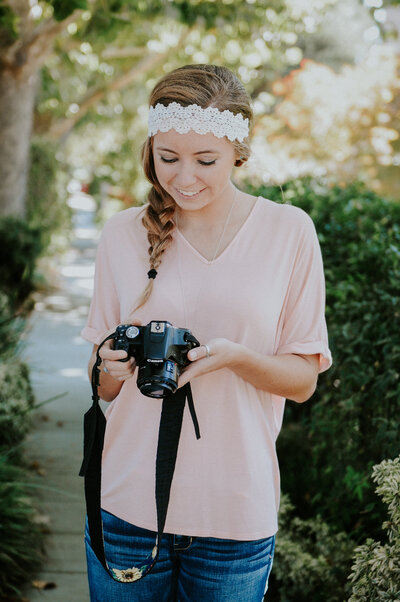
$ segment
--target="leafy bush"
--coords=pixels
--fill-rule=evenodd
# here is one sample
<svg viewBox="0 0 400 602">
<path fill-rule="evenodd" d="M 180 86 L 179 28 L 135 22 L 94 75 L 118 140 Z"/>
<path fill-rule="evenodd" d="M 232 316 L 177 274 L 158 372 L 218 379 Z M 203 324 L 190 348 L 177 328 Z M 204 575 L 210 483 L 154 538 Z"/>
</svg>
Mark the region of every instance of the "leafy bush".
<svg viewBox="0 0 400 602">
<path fill-rule="evenodd" d="M 13 313 L 21 312 L 34 289 L 34 275 L 36 263 L 43 250 L 43 244 L 41 232 L 39 226 L 33 226 L 24 220 L 13 216 L 9 216 L 0 218 L 0 239 L 2 243 L 2 260 L 0 264 L 0 292 L 6 295 L 9 301 L 9 306 Z"/>
<path fill-rule="evenodd" d="M 373 468 L 372 478 L 377 485 L 376 492 L 383 500 L 388 507 L 389 515 L 389 520 L 384 523 L 383 527 L 387 532 L 388 543 L 383 545 L 371 539 L 367 540 L 366 544 L 359 547 L 355 550 L 355 561 L 350 578 L 353 585 L 352 594 L 348 602 L 395 602 L 400 600 L 400 456 L 393 460 L 385 460 Z"/>
<path fill-rule="evenodd" d="M 27 366 L 17 358 L 19 342 L 25 326 L 25 317 L 32 307 L 31 296 L 36 287 L 36 265 L 39 258 L 49 246 L 52 233 L 69 223 L 69 211 L 56 189 L 56 165 L 53 148 L 36 140 L 32 146 L 30 175 L 28 186 L 26 220 L 12 216 L 2 217 L 0 221 L 0 237 L 3 247 L 0 265 L 0 335 L 2 343 L 0 351 L 0 601 L 19 593 L 19 589 L 39 567 L 41 560 L 41 541 L 39 530 L 34 521 L 34 513 L 27 494 L 26 473 L 14 463 L 21 460 L 18 447 L 29 429 L 31 411 L 35 403 Z"/>
<path fill-rule="evenodd" d="M 42 560 L 42 538 L 40 530 L 35 521 L 35 512 L 29 501 L 26 488 L 26 474 L 22 469 L 10 463 L 9 458 L 4 453 L 0 455 L 0 600 L 7 600 L 9 596 L 20 594 L 20 589 L 39 568 Z"/>
<path fill-rule="evenodd" d="M 324 260 L 327 291 L 327 322 L 334 363 L 331 369 L 321 376 L 316 394 L 305 406 L 288 402 L 283 429 L 278 441 L 278 452 L 282 469 L 282 489 L 289 495 L 302 518 L 319 515 L 337 530 L 351 533 L 358 541 L 379 533 L 384 514 L 384 507 L 374 496 L 369 477 L 373 465 L 400 452 L 400 369 L 400 204 L 383 199 L 360 184 L 327 187 L 305 180 L 284 185 L 285 200 L 302 208 L 313 218 L 319 236 Z M 251 192 L 281 201 L 279 188 L 260 188 Z"/>
<path fill-rule="evenodd" d="M 34 404 L 34 397 L 29 378 L 29 372 L 27 366 L 14 356 L 11 360 L 0 362 L 0 451 L 9 450 L 22 441 L 29 429 L 30 423 L 30 411 Z"/>
<path fill-rule="evenodd" d="M 344 594 L 343 584 L 348 574 L 348 569 L 354 547 L 354 544 L 345 533 L 333 533 L 330 527 L 319 518 L 303 520 L 294 515 L 294 507 L 285 494 L 282 498 L 279 516 L 279 529 L 277 537 L 274 566 L 271 576 L 271 580 L 266 600 L 293 602 L 342 602 Z"/>
<path fill-rule="evenodd" d="M 34 137 L 31 144 L 30 155 L 30 168 L 26 195 L 27 221 L 32 229 L 37 227 L 40 231 L 43 252 L 49 248 L 52 234 L 61 230 L 65 231 L 71 226 L 71 211 L 66 202 L 65 194 L 66 186 L 65 175 L 61 178 L 56 155 L 57 147 L 45 140 Z"/>
<path fill-rule="evenodd" d="M 13 315 L 8 296 L 0 290 L 0 338 L 1 342 L 0 351 L 0 361 L 8 358 L 15 354 L 20 343 L 21 337 L 26 325 L 26 321 L 24 317 L 20 315 L 18 316 Z"/>
<path fill-rule="evenodd" d="M 57 189 L 57 162 L 55 158 L 55 150 L 49 143 L 34 139 L 31 148 L 31 163 L 27 189 L 26 209 L 26 219 L 13 216 L 0 217 L 0 237 L 2 241 L 2 259 L 0 263 L 0 292 L 7 295 L 12 312 L 17 313 L 30 309 L 29 299 L 36 286 L 35 273 L 38 259 L 49 248 L 52 234 L 67 226 L 71 223 L 71 211 L 65 202 L 65 198 Z"/>
</svg>

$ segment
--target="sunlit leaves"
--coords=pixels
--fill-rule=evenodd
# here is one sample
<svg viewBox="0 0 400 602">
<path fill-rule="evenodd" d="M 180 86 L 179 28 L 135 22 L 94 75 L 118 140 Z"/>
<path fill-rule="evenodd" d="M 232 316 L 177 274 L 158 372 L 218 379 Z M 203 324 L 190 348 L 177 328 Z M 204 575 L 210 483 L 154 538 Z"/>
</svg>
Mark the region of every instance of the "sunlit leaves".
<svg viewBox="0 0 400 602">
<path fill-rule="evenodd" d="M 77 127 L 83 127 L 86 120 L 104 121 L 103 128 L 120 126 L 125 133 L 136 127 L 136 139 L 143 137 L 145 117 L 136 122 L 137 115 L 155 81 L 164 73 L 185 63 L 222 63 L 236 71 L 252 95 L 256 117 L 253 144 L 253 164 L 246 169 L 261 181 L 281 181 L 306 174 L 338 176 L 347 180 L 354 172 L 370 181 L 377 180 L 377 171 L 396 162 L 393 115 L 389 94 L 393 94 L 393 56 L 358 62 L 357 67 L 340 68 L 342 42 L 338 28 L 345 19 L 350 19 L 346 34 L 346 57 L 365 52 L 368 45 L 362 38 L 362 30 L 374 24 L 368 10 L 355 1 L 331 0 L 257 0 L 246 2 L 235 0 L 216 2 L 209 0 L 155 0 L 151 1 L 93 0 L 85 12 L 58 41 L 56 68 L 52 57 L 43 75 L 43 88 L 38 106 L 41 117 L 36 123 L 40 127 L 55 119 L 78 116 Z M 164 56 L 158 64 L 143 71 L 143 75 L 116 95 L 109 95 L 106 89 L 149 57 Z M 302 58 L 314 55 L 319 47 L 326 48 L 335 69 Z M 130 171 L 122 176 L 130 189 L 139 186 L 135 172 Z M 90 98 L 98 90 L 104 90 L 100 98 L 91 103 Z M 289 76 L 283 79 L 278 76 L 289 72 Z"/>
<path fill-rule="evenodd" d="M 400 87 L 400 81 L 397 75 L 397 58 L 393 48 L 378 46 L 372 48 L 366 60 L 354 66 L 345 66 L 338 73 L 325 65 L 303 60 L 300 69 L 293 70 L 288 76 L 273 83 L 272 90 L 281 101 L 277 103 L 272 114 L 259 117 L 254 142 L 256 154 L 263 158 L 264 168 L 273 173 L 277 181 L 309 174 L 316 175 L 328 175 L 345 180 L 353 178 L 354 173 L 378 186 L 376 179 L 379 166 L 398 165 L 400 160 L 395 144 L 399 137 L 397 129 L 400 112 L 393 101 Z M 269 172 L 262 173 L 256 160 L 251 168 L 268 182 Z"/>
</svg>

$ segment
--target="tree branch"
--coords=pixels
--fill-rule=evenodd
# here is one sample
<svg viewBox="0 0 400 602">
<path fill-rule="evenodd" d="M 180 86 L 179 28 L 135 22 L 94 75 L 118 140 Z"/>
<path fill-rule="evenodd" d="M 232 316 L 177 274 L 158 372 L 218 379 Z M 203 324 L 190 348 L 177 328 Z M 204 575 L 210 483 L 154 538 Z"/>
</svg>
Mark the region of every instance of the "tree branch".
<svg viewBox="0 0 400 602">
<path fill-rule="evenodd" d="M 55 38 L 71 23 L 77 20 L 84 10 L 78 9 L 62 21 L 58 22 L 51 18 L 38 24 L 24 44 L 24 48 L 29 56 L 29 63 L 33 65 L 35 68 L 39 68 L 44 62 L 52 48 L 52 44 Z"/>
<path fill-rule="evenodd" d="M 148 72 L 165 59 L 171 53 L 170 49 L 160 54 L 152 54 L 145 57 L 129 70 L 119 75 L 109 84 L 104 86 L 91 88 L 80 102 L 78 102 L 79 110 L 72 116 L 54 123 L 49 129 L 47 133 L 50 137 L 58 139 L 67 136 L 74 126 L 86 115 L 87 111 L 104 97 L 109 90 L 115 91 L 123 89 L 132 83 L 144 73 Z M 189 27 L 181 37 L 177 45 L 177 49 L 182 46 L 190 32 Z"/>
<path fill-rule="evenodd" d="M 124 47 L 120 48 L 112 47 L 106 47 L 101 53 L 101 57 L 106 60 L 122 58 L 128 58 L 142 56 L 144 49 L 143 47 Z"/>
<path fill-rule="evenodd" d="M 153 54 L 146 57 L 131 69 L 123 73 L 117 77 L 108 85 L 100 87 L 92 87 L 78 104 L 80 109 L 72 116 L 54 123 L 47 132 L 50 137 L 58 139 L 64 138 L 81 119 L 85 116 L 89 109 L 100 101 L 106 94 L 109 90 L 119 90 L 127 86 L 137 79 L 141 75 L 146 72 L 165 59 L 168 53 Z"/>
<path fill-rule="evenodd" d="M 62 21 L 58 22 L 51 18 L 41 22 L 37 26 L 30 30 L 25 26 L 21 32 L 21 37 L 10 46 L 2 59 L 2 63 L 7 70 L 13 72 L 14 76 L 23 78 L 38 70 L 45 61 L 52 48 L 52 44 L 55 38 L 72 22 L 76 21 L 83 11 L 79 9 L 74 12 Z M 9 5 L 19 17 L 19 12 L 17 12 L 17 4 L 19 11 L 21 3 L 20 0 L 7 0 Z"/>
</svg>

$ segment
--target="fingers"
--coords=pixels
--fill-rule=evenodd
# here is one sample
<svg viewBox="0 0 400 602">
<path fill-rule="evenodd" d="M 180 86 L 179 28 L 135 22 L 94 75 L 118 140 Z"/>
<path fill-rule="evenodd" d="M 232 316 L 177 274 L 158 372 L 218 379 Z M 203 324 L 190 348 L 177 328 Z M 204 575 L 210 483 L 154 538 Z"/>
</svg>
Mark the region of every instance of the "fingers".
<svg viewBox="0 0 400 602">
<path fill-rule="evenodd" d="M 110 339 L 111 340 L 106 341 L 102 347 L 99 354 L 103 360 L 107 359 L 116 361 L 117 360 L 126 359 L 128 356 L 127 352 L 122 350 L 113 350 L 114 341 Z M 131 320 L 126 322 L 126 324 L 130 324 L 136 326 L 142 325 L 142 321 L 135 319 L 137 320 Z M 115 332 L 115 328 L 104 333 L 104 338 Z"/>
<path fill-rule="evenodd" d="M 117 361 L 122 359 L 126 359 L 128 356 L 127 352 L 123 350 L 115 350 L 105 344 L 100 351 L 99 356 L 104 360 L 108 360 Z M 111 341 L 107 342 L 111 344 Z"/>
<path fill-rule="evenodd" d="M 99 354 L 102 360 L 103 371 L 107 373 L 116 380 L 123 381 L 129 378 L 134 374 L 136 367 L 135 359 L 131 356 L 128 360 L 128 353 L 124 350 L 114 350 L 112 347 L 114 341 L 109 340 L 102 347 Z"/>
<path fill-rule="evenodd" d="M 212 351 L 209 345 L 205 344 L 193 349 L 188 352 L 187 356 L 190 361 L 193 361 L 205 358 L 210 358 L 212 355 Z"/>
<path fill-rule="evenodd" d="M 123 381 L 131 377 L 134 373 L 136 368 L 136 364 L 134 358 L 130 358 L 127 362 L 122 362 L 117 360 L 107 359 L 103 359 L 103 370 L 116 380 Z"/>
</svg>

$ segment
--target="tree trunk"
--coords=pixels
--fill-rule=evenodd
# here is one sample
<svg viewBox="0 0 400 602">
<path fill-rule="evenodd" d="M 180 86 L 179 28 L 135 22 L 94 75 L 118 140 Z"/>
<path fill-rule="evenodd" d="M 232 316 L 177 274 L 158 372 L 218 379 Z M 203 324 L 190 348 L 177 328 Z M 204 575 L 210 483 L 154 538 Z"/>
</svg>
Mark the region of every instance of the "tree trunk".
<svg viewBox="0 0 400 602">
<path fill-rule="evenodd" d="M 29 156 L 35 95 L 37 87 L 37 72 L 31 73 L 24 73 L 23 77 L 19 77 L 7 70 L 0 73 L 0 215 L 15 215 L 24 216 L 25 207 L 26 182 L 29 169 Z"/>
</svg>

